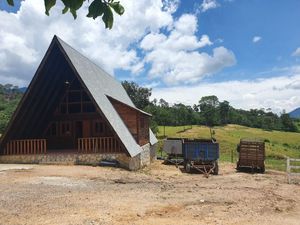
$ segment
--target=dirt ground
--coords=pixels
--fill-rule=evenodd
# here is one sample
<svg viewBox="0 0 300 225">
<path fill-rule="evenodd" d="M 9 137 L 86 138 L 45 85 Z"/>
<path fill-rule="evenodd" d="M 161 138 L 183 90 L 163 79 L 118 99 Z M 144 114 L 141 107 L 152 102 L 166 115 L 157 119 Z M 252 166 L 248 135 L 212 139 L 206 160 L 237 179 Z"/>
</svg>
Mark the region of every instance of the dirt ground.
<svg viewBox="0 0 300 225">
<path fill-rule="evenodd" d="M 156 224 L 184 224 L 188 225 L 201 224 L 300 224 L 300 185 L 295 184 L 287 185 L 285 173 L 268 171 L 264 174 L 236 173 L 233 164 L 220 164 L 220 175 L 207 178 L 200 174 L 188 174 L 171 165 L 163 165 L 159 160 L 149 167 L 137 172 L 130 172 L 123 169 L 81 166 L 41 165 L 0 165 L 0 224 L 6 225 L 15 224 L 39 224 L 48 225 L 61 224 L 65 225 L 74 224 L 94 225 L 99 224 Z"/>
</svg>

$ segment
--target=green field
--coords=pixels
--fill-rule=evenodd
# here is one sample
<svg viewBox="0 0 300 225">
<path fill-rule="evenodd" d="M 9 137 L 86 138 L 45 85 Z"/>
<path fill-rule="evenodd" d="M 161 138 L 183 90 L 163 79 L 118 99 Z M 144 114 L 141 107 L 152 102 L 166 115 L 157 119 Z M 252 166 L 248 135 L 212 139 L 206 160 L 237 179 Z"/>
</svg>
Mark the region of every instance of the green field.
<svg viewBox="0 0 300 225">
<path fill-rule="evenodd" d="M 215 136 L 220 146 L 220 161 L 231 161 L 232 155 L 235 163 L 237 159 L 236 146 L 241 138 L 257 138 L 265 140 L 266 148 L 266 167 L 284 171 L 286 162 L 285 158 L 286 156 L 296 158 L 300 158 L 300 133 L 285 132 L 277 131 L 267 131 L 260 129 L 252 128 L 236 125 L 229 125 L 222 127 L 214 127 Z M 208 127 L 192 125 L 192 126 L 165 127 L 165 132 L 167 137 L 196 138 L 210 138 L 210 132 Z M 160 141 L 159 150 L 160 151 L 162 144 L 162 140 L 164 137 L 163 127 L 160 125 L 157 136 Z"/>
</svg>

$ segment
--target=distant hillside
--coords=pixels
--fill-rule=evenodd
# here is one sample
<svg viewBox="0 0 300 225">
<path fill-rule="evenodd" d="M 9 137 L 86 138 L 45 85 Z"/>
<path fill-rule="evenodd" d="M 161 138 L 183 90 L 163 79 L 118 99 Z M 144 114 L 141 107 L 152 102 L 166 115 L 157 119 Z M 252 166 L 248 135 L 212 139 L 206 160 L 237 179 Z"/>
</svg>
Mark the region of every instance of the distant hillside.
<svg viewBox="0 0 300 225">
<path fill-rule="evenodd" d="M 291 118 L 300 118 L 300 107 L 290 112 L 289 114 Z"/>
<path fill-rule="evenodd" d="M 21 87 L 23 88 L 19 88 L 19 90 L 21 93 L 25 93 L 27 89 L 27 87 Z"/>
</svg>

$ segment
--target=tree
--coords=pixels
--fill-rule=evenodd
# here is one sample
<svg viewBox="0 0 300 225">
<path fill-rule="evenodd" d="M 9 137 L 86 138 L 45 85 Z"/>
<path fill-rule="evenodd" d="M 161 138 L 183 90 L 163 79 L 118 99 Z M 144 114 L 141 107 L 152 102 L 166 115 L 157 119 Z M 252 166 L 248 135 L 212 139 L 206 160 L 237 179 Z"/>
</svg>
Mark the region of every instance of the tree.
<svg viewBox="0 0 300 225">
<path fill-rule="evenodd" d="M 286 131 L 297 132 L 298 130 L 296 126 L 293 122 L 289 115 L 290 114 L 284 113 L 280 116 L 280 118 L 282 123 L 283 129 L 284 130 Z"/>
<path fill-rule="evenodd" d="M 7 125 L 21 98 L 23 94 L 19 89 L 17 86 L 14 86 L 10 84 L 1 85 L 0 83 L 0 133 L 3 133 Z"/>
<path fill-rule="evenodd" d="M 229 111 L 230 105 L 229 107 L 229 103 L 228 101 L 224 101 L 219 104 L 220 120 L 221 124 L 223 124 L 223 125 L 228 123 Z"/>
<path fill-rule="evenodd" d="M 209 126 L 217 125 L 218 124 L 219 116 L 217 113 L 217 107 L 219 106 L 219 102 L 217 97 L 213 95 L 211 96 L 206 96 L 202 97 L 199 101 L 199 105 L 201 113 L 204 117 L 206 121 L 206 125 Z"/>
<path fill-rule="evenodd" d="M 159 104 L 161 107 L 165 107 L 168 108 L 169 107 L 169 103 L 163 99 L 161 99 L 159 100 Z"/>
<path fill-rule="evenodd" d="M 100 16 L 102 16 L 102 19 L 105 25 L 105 28 L 107 28 L 111 29 L 113 25 L 114 16 L 113 15 L 113 11 L 119 15 L 122 15 L 125 11 L 123 6 L 118 1 L 112 0 L 92 0 L 89 6 L 87 17 L 91 17 L 91 18 L 95 19 Z M 60 0 L 62 1 L 64 5 L 64 9 L 62 11 L 63 15 L 69 11 L 73 16 L 75 20 L 77 17 L 77 10 L 81 8 L 85 0 Z M 45 14 L 49 16 L 49 12 L 52 7 L 56 5 L 56 0 L 44 0 L 45 10 Z M 8 5 L 14 6 L 14 0 L 7 0 Z"/>
<path fill-rule="evenodd" d="M 152 89 L 150 88 L 140 87 L 137 83 L 133 82 L 123 81 L 122 84 L 127 93 L 137 108 L 141 109 L 143 110 L 146 106 L 150 104 L 149 97 L 150 99 Z"/>
</svg>

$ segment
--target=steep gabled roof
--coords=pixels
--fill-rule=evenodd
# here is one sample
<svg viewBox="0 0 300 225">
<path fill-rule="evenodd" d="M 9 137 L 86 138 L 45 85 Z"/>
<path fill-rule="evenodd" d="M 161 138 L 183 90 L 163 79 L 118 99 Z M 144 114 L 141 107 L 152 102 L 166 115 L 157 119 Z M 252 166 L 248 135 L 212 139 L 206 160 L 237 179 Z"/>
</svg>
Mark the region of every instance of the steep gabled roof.
<svg viewBox="0 0 300 225">
<path fill-rule="evenodd" d="M 26 111 L 24 111 L 24 104 L 29 103 L 28 102 L 31 97 L 31 102 L 34 101 L 34 93 L 37 93 L 37 86 L 33 83 L 42 83 L 47 81 L 47 76 L 49 79 L 49 73 L 44 75 L 40 74 L 45 66 L 48 57 L 55 45 L 58 46 L 63 55 L 64 59 L 68 62 L 77 77 L 89 93 L 100 110 L 106 118 L 108 122 L 127 150 L 130 156 L 133 157 L 141 152 L 141 147 L 138 145 L 123 121 L 111 103 L 109 97 L 113 98 L 146 115 L 151 116 L 151 115 L 141 110 L 137 109 L 127 94 L 121 83 L 108 74 L 94 63 L 60 39 L 55 35 L 49 48 L 31 83 L 20 104 L 15 112 L 6 132 L 5 132 L 1 141 L 1 145 L 3 145 L 3 139 L 7 139 L 7 134 L 10 130 L 10 136 L 14 136 L 12 132 L 22 123 L 22 117 L 26 117 Z M 33 118 L 33 114 L 34 108 L 31 109 L 29 117 Z M 59 77 L 59 74 L 55 75 L 55 79 L 64 79 Z M 51 99 L 51 94 L 48 94 L 47 98 Z M 28 124 L 30 119 L 23 122 Z M 38 103 L 35 103 L 34 107 L 38 107 Z M 55 84 L 52 84 L 52 91 L 54 88 Z M 54 60 L 52 55 L 51 61 Z M 50 85 L 51 81 L 46 84 Z M 55 94 L 58 95 L 59 91 Z M 40 75 L 42 79 L 39 79 Z M 12 125 L 14 129 L 11 129 Z M 18 114 L 20 114 L 18 119 Z"/>
</svg>

